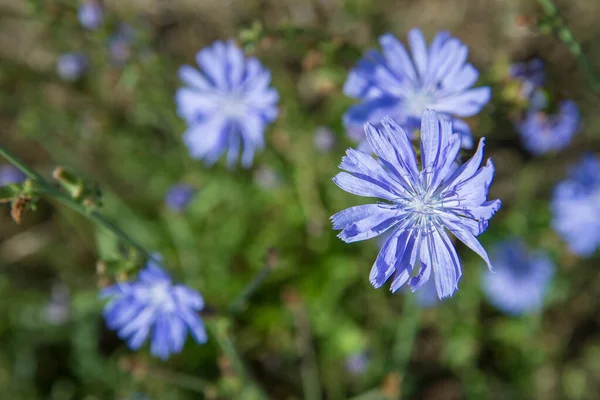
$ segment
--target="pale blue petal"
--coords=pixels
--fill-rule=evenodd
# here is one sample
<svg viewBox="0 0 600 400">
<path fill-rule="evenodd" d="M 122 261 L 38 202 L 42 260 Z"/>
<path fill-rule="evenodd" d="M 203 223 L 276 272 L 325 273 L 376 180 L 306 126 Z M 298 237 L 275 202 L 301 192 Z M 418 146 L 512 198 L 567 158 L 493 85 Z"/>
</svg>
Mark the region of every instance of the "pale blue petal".
<svg viewBox="0 0 600 400">
<path fill-rule="evenodd" d="M 414 28 L 409 31 L 408 36 L 410 46 L 413 59 L 420 78 L 422 80 L 426 78 L 428 58 L 426 43 L 423 34 L 418 28 Z"/>
<path fill-rule="evenodd" d="M 491 91 L 489 87 L 480 87 L 460 93 L 448 96 L 442 99 L 437 100 L 431 107 L 437 111 L 446 113 L 460 117 L 468 117 L 477 114 L 490 99 L 491 95 Z"/>
</svg>

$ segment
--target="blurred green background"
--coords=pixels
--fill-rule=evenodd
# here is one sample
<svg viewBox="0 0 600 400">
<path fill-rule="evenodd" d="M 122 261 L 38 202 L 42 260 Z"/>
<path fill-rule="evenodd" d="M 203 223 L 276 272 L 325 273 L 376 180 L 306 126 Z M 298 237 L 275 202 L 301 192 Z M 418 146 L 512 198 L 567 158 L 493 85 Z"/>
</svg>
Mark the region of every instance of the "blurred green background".
<svg viewBox="0 0 600 400">
<path fill-rule="evenodd" d="M 415 1 L 327 0 L 105 0 L 106 22 L 95 32 L 79 25 L 76 0 L 0 0 L 0 142 L 48 178 L 56 165 L 67 167 L 102 190 L 103 212 L 148 249 L 162 253 L 173 277 L 200 291 L 210 307 L 204 318 L 214 328 L 208 344 L 199 346 L 189 340 L 183 352 L 164 363 L 151 358 L 146 347 L 134 354 L 103 326 L 95 262 L 121 256 L 113 235 L 46 197 L 16 225 L 11 219 L 8 204 L 0 207 L 0 399 L 255 399 L 258 386 L 272 399 L 596 399 L 600 397 L 600 258 L 576 259 L 551 229 L 548 201 L 553 187 L 584 150 L 600 150 L 600 98 L 566 45 L 549 28 L 547 18 L 535 1 L 501 0 L 423 0 Z M 341 116 L 352 102 L 340 92 L 348 71 L 381 33 L 394 32 L 404 43 L 409 28 L 420 27 L 429 40 L 441 28 L 452 32 L 470 47 L 469 59 L 481 72 L 480 84 L 492 85 L 493 99 L 478 116 L 469 120 L 476 137 L 487 136 L 486 156 L 493 157 L 497 172 L 489 198 L 502 198 L 503 206 L 480 239 L 487 248 L 509 235 L 522 235 L 532 247 L 549 251 L 558 268 L 543 312 L 521 317 L 506 317 L 486 303 L 480 290 L 480 275 L 485 268 L 476 256 L 460 245 L 465 270 L 457 295 L 432 309 L 420 310 L 412 295 L 372 289 L 367 277 L 378 250 L 376 240 L 348 245 L 336 238 L 327 217 L 360 201 L 331 183 L 344 150 L 351 145 L 341 126 Z M 221 162 L 209 169 L 190 158 L 180 139 L 186 124 L 176 116 L 174 100 L 179 65 L 192 64 L 197 51 L 216 40 L 234 38 L 272 70 L 273 85 L 280 93 L 280 117 L 266 132 L 267 147 L 250 170 L 227 170 Z M 507 64 L 535 57 L 543 58 L 553 94 L 574 99 L 582 110 L 584 127 L 568 150 L 534 159 L 522 149 L 510 119 L 514 109 L 506 97 Z M 600 4 L 597 0 L 557 1 L 560 14 L 582 46 L 592 65 L 600 70 Z M 56 73 L 56 59 L 62 52 L 85 52 L 90 66 L 81 80 L 64 83 Z M 181 214 L 166 209 L 163 199 L 168 187 L 183 181 L 200 190 L 189 209 Z M 238 312 L 229 312 L 229 305 L 264 266 L 270 253 L 271 273 Z M 123 22 L 136 32 L 124 48 L 127 59 L 119 64 L 112 59 L 107 44 Z M 314 131 L 322 125 L 335 131 L 336 145 L 331 152 L 318 152 L 314 145 Z"/>
</svg>

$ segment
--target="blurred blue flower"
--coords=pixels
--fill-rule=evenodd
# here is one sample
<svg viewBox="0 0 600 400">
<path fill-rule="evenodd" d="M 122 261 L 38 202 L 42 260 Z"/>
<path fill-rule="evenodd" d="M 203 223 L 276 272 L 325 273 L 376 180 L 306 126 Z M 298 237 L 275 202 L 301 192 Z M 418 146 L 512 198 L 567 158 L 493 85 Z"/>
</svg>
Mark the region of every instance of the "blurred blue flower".
<svg viewBox="0 0 600 400">
<path fill-rule="evenodd" d="M 104 18 L 104 14 L 102 5 L 98 2 L 93 0 L 88 0 L 80 4 L 78 11 L 78 17 L 80 22 L 82 26 L 88 29 L 93 30 L 97 29 L 102 23 Z"/>
<path fill-rule="evenodd" d="M 335 135 L 332 130 L 326 127 L 322 126 L 316 129 L 314 135 L 314 145 L 317 150 L 321 152 L 326 153 L 332 150 L 335 144 Z"/>
<path fill-rule="evenodd" d="M 436 306 L 440 301 L 437 292 L 436 286 L 434 280 L 428 280 L 415 294 L 416 298 L 416 302 L 420 307 L 425 308 L 430 308 Z"/>
<path fill-rule="evenodd" d="M 174 211 L 178 211 L 179 212 L 184 211 L 193 199 L 197 191 L 195 188 L 187 184 L 178 184 L 170 187 L 166 194 L 165 199 L 165 203 L 167 207 Z"/>
<path fill-rule="evenodd" d="M 504 312 L 515 315 L 539 310 L 543 307 L 544 298 L 548 285 L 554 273 L 554 266 L 546 254 L 540 251 L 529 253 L 523 242 L 514 238 L 501 243 L 492 253 L 492 259 L 494 267 L 494 272 L 487 271 L 482 277 L 482 284 L 484 292 L 491 304 Z"/>
<path fill-rule="evenodd" d="M 180 77 L 186 85 L 176 92 L 176 101 L 179 115 L 187 121 L 188 129 L 183 136 L 183 140 L 193 158 L 204 160 L 207 165 L 213 165 L 225 152 L 228 166 L 232 167 L 236 164 L 242 147 L 241 165 L 248 168 L 253 162 L 255 152 L 264 147 L 264 128 L 275 119 L 278 113 L 277 107 L 278 95 L 276 90 L 270 86 L 271 76 L 269 71 L 254 57 L 245 58 L 244 53 L 231 41 L 225 42 L 217 41 L 211 46 L 200 51 L 196 56 L 196 60 L 202 71 L 186 65 L 180 68 Z"/>
<path fill-rule="evenodd" d="M 512 78 L 518 79 L 522 83 L 521 92 L 521 96 L 526 99 L 530 97 L 534 92 L 535 89 L 543 85 L 545 81 L 544 65 L 542 60 L 536 58 L 524 63 L 518 63 L 511 65 L 509 73 Z"/>
<path fill-rule="evenodd" d="M 357 352 L 346 357 L 345 364 L 346 371 L 353 375 L 360 375 L 364 373 L 367 369 L 369 365 L 370 361 L 368 355 L 364 352 Z"/>
<path fill-rule="evenodd" d="M 137 280 L 119 283 L 101 290 L 101 297 L 110 299 L 103 312 L 108 328 L 116 330 L 120 338 L 127 341 L 127 345 L 134 350 L 139 349 L 146 340 L 152 329 L 151 348 L 151 354 L 165 360 L 171 354 L 180 352 L 187 338 L 188 329 L 197 343 L 204 343 L 208 340 L 204 325 L 197 312 L 204 308 L 204 302 L 200 294 L 184 285 L 174 285 L 167 273 L 150 259 L 144 270 L 140 271 Z"/>
<path fill-rule="evenodd" d="M 253 176 L 253 180 L 255 184 L 264 189 L 274 189 L 281 185 L 282 181 L 281 176 L 277 172 L 277 171 L 270 167 L 261 165 L 254 171 Z"/>
<path fill-rule="evenodd" d="M 534 106 L 529 109 L 524 119 L 517 123 L 517 129 L 523 142 L 524 147 L 532 153 L 537 155 L 560 150 L 566 148 L 570 143 L 573 137 L 577 132 L 580 126 L 580 116 L 578 108 L 574 102 L 569 100 L 564 100 L 559 103 L 557 113 L 550 115 Z"/>
<path fill-rule="evenodd" d="M 132 47 L 135 37 L 135 30 L 129 24 L 121 23 L 116 33 L 111 36 L 108 40 L 108 44 L 107 44 L 111 62 L 117 66 L 123 65 L 130 58 L 133 51 Z"/>
<path fill-rule="evenodd" d="M 344 116 L 344 124 L 350 132 L 368 122 L 377 124 L 383 116 L 391 116 L 409 133 L 418 128 L 422 114 L 428 108 L 453 119 L 453 129 L 463 135 L 462 144 L 463 148 L 471 148 L 473 144 L 472 136 L 468 124 L 457 117 L 468 117 L 477 114 L 490 98 L 490 87 L 471 88 L 478 78 L 478 71 L 466 61 L 468 49 L 461 41 L 444 31 L 437 33 L 428 49 L 423 35 L 419 29 L 415 28 L 409 32 L 408 37 L 412 52 L 412 58 L 398 39 L 391 34 L 386 34 L 378 38 L 383 52 L 372 49 L 366 55 L 350 73 L 344 87 L 344 94 L 358 99 L 362 102 L 350 108 Z"/>
<path fill-rule="evenodd" d="M 61 79 L 71 82 L 77 80 L 85 71 L 87 67 L 87 60 L 86 56 L 80 53 L 65 53 L 60 55 L 57 61 L 57 72 Z"/>
<path fill-rule="evenodd" d="M 494 167 L 490 159 L 482 168 L 484 138 L 480 141 L 475 156 L 458 168 L 456 162 L 460 149 L 461 135 L 453 132 L 451 121 L 428 109 L 423 115 L 421 127 L 421 172 L 417 166 L 417 159 L 407 134 L 395 121 L 387 117 L 381 121 L 382 130 L 367 123 L 365 129 L 368 141 L 379 160 L 361 151 L 349 149 L 340 166 L 345 171 L 334 177 L 334 182 L 345 191 L 361 196 L 382 198 L 388 202 L 355 206 L 342 211 L 331 217 L 334 229 L 342 230 L 338 237 L 348 243 L 372 238 L 393 228 L 391 235 L 382 248 L 370 273 L 370 282 L 378 289 L 396 272 L 390 289 L 395 292 L 407 282 L 413 293 L 426 283 L 433 270 L 438 296 L 443 299 L 454 293 L 462 273 L 460 260 L 446 230 L 451 232 L 486 261 L 491 268 L 486 251 L 475 238 L 488 227 L 488 221 L 501 206 L 500 200 L 487 201 L 487 195 L 494 173 Z M 411 278 L 417 260 L 421 261 L 419 274 Z"/>
<path fill-rule="evenodd" d="M 553 220 L 553 228 L 567 243 L 573 253 L 580 256 L 591 256 L 600 246 L 600 157 L 587 153 L 581 160 L 570 172 L 569 178 L 557 185 L 554 190 L 552 202 Z"/>
<path fill-rule="evenodd" d="M 20 170 L 15 167 L 11 165 L 4 165 L 0 167 L 0 186 L 2 186 L 14 183 L 20 183 L 24 181 L 26 177 Z"/>
</svg>

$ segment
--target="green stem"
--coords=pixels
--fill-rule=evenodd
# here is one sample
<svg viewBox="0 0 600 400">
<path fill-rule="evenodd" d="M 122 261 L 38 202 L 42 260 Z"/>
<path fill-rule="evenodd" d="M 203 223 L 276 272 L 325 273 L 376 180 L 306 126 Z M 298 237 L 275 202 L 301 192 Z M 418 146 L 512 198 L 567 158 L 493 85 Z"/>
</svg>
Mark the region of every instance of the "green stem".
<svg viewBox="0 0 600 400">
<path fill-rule="evenodd" d="M 410 359 L 414 342 L 418 332 L 421 312 L 420 306 L 415 303 L 414 294 L 409 294 L 405 296 L 404 310 L 398 322 L 395 342 L 392 351 L 392 363 L 391 368 L 399 372 L 404 377 L 406 368 Z"/>
<path fill-rule="evenodd" d="M 232 302 L 229 308 L 229 311 L 234 314 L 240 312 L 244 307 L 250 297 L 267 278 L 270 275 L 272 268 L 268 259 L 266 264 L 255 276 L 252 280 Z"/>
<path fill-rule="evenodd" d="M 216 392 L 216 387 L 210 382 L 197 377 L 177 372 L 175 372 L 163 369 L 159 370 L 151 370 L 146 371 L 146 375 L 153 379 L 159 379 L 182 388 L 199 393 L 205 394 L 212 391 Z"/>
<path fill-rule="evenodd" d="M 577 59 L 582 69 L 587 75 L 590 81 L 592 89 L 597 92 L 600 92 L 600 80 L 597 75 L 588 59 L 583 52 L 580 44 L 574 37 L 572 32 L 563 20 L 558 14 L 558 10 L 552 0 L 538 0 L 538 2 L 551 21 L 553 29 L 557 32 L 559 39 L 565 44 L 569 50 Z"/>
<path fill-rule="evenodd" d="M 207 321 L 206 325 L 208 330 L 211 332 L 220 348 L 223 353 L 232 364 L 233 369 L 237 375 L 247 383 L 252 388 L 253 396 L 252 398 L 267 400 L 269 397 L 248 372 L 242 360 L 238 354 L 233 343 L 230 338 L 228 332 L 228 320 L 221 318 L 211 321 Z"/>
<path fill-rule="evenodd" d="M 89 219 L 98 225 L 110 231 L 124 242 L 128 244 L 147 257 L 152 259 L 152 256 L 144 247 L 139 244 L 121 229 L 101 214 L 84 206 L 70 197 L 66 195 L 46 180 L 34 170 L 23 162 L 0 144 L 0 155 L 16 167 L 37 184 L 41 192 L 46 194 L 68 207 L 77 213 Z"/>
</svg>

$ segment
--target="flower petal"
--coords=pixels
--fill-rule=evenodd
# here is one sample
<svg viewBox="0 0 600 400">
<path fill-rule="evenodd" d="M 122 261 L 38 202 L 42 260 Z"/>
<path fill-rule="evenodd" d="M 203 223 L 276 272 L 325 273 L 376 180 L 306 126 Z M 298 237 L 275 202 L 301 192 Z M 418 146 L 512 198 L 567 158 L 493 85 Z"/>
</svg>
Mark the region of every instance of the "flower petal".
<svg viewBox="0 0 600 400">
<path fill-rule="evenodd" d="M 418 77 L 409 55 L 404 46 L 394 35 L 388 33 L 381 36 L 379 40 L 385 58 L 391 69 L 397 73 L 401 73 L 412 82 L 417 82 Z"/>
<path fill-rule="evenodd" d="M 427 71 L 428 55 L 427 49 L 426 42 L 422 33 L 418 28 L 414 28 L 409 31 L 408 36 L 414 63 L 418 72 L 420 79 L 423 80 L 425 79 Z"/>
<path fill-rule="evenodd" d="M 491 91 L 489 87 L 480 87 L 457 94 L 453 94 L 438 100 L 430 107 L 437 111 L 448 113 L 454 116 L 463 117 L 468 117 L 476 114 L 489 102 L 491 95 Z"/>
<path fill-rule="evenodd" d="M 380 207 L 377 213 L 371 214 L 362 219 L 351 224 L 345 227 L 343 231 L 338 234 L 338 237 L 347 243 L 351 243 L 357 241 L 366 240 L 381 234 L 400 222 L 401 216 L 404 212 L 394 208 L 390 208 Z"/>
</svg>

